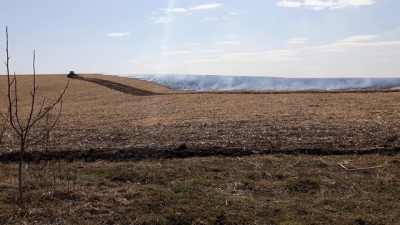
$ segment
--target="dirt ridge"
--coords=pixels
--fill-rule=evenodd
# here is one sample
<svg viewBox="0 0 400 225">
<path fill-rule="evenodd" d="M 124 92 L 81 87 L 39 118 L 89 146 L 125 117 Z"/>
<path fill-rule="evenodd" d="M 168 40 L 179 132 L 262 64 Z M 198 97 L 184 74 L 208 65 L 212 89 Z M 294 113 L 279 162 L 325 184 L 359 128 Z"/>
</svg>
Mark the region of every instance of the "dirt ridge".
<svg viewBox="0 0 400 225">
<path fill-rule="evenodd" d="M 84 78 L 80 80 L 82 80 L 90 82 L 101 85 L 114 90 L 127 94 L 135 95 L 140 96 L 146 96 L 163 95 L 162 93 L 158 93 L 144 90 L 130 86 L 123 84 L 106 80 L 97 78 Z"/>
<path fill-rule="evenodd" d="M 154 159 L 188 158 L 195 157 L 210 157 L 214 156 L 237 157 L 253 155 L 314 155 L 318 156 L 335 155 L 365 155 L 369 154 L 392 155 L 400 154 L 400 146 L 396 147 L 376 148 L 357 150 L 336 150 L 312 148 L 308 149 L 274 150 L 255 151 L 250 149 L 236 148 L 226 148 L 216 147 L 204 149 L 194 149 L 188 148 L 184 143 L 176 149 L 154 149 L 146 147 L 140 148 L 115 149 L 109 148 L 83 150 L 61 151 L 46 151 L 48 152 L 36 151 L 26 152 L 24 156 L 24 162 L 36 162 L 52 160 L 81 161 L 92 162 L 100 160 L 111 161 L 136 161 Z M 0 162 L 4 163 L 17 162 L 19 161 L 20 152 L 12 152 L 0 154 Z"/>
</svg>

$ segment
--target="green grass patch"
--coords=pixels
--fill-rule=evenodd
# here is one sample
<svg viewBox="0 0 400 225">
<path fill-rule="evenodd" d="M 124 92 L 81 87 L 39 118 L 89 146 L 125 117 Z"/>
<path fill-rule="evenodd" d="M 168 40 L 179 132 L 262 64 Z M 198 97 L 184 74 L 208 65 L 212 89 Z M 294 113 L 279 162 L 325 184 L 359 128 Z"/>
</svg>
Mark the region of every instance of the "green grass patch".
<svg viewBox="0 0 400 225">
<path fill-rule="evenodd" d="M 300 192 L 305 193 L 314 192 L 318 190 L 319 190 L 320 186 L 319 181 L 315 179 L 309 178 L 294 178 L 296 179 L 292 179 L 288 180 L 285 184 L 285 186 L 289 191 L 296 192 Z"/>
</svg>

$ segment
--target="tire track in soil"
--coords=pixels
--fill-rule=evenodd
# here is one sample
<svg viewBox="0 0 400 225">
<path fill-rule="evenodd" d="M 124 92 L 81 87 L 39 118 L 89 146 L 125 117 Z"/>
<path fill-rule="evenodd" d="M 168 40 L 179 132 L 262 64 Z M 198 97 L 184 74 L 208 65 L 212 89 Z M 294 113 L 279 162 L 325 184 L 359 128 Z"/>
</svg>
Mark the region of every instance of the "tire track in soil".
<svg viewBox="0 0 400 225">
<path fill-rule="evenodd" d="M 82 80 L 90 82 L 101 85 L 114 90 L 124 93 L 132 95 L 141 96 L 146 96 L 163 95 L 162 93 L 158 93 L 144 90 L 136 88 L 123 84 L 110 81 L 96 78 L 84 78 L 80 80 Z"/>
</svg>

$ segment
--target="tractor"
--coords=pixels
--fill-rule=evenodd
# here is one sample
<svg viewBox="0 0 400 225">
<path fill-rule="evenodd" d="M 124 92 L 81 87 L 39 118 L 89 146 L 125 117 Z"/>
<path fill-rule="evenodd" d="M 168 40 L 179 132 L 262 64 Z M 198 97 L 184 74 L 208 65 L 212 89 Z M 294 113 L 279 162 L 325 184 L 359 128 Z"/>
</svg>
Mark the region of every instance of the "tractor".
<svg viewBox="0 0 400 225">
<path fill-rule="evenodd" d="M 74 73 L 74 71 L 70 71 L 70 72 L 67 76 L 68 78 L 72 78 L 81 79 L 83 78 L 81 75 L 77 74 Z"/>
</svg>

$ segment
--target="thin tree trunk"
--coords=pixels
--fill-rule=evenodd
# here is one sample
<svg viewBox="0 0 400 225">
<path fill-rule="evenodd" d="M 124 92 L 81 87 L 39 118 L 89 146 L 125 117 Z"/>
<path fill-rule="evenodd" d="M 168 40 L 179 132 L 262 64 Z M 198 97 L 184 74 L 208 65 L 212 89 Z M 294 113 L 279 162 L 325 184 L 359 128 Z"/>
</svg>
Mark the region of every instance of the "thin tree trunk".
<svg viewBox="0 0 400 225">
<path fill-rule="evenodd" d="M 23 199 L 22 178 L 22 173 L 23 159 L 25 147 L 24 148 L 25 143 L 23 142 L 21 142 L 20 150 L 20 154 L 19 169 L 18 177 L 19 189 L 19 202 L 22 206 L 23 203 Z"/>
</svg>

